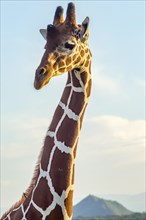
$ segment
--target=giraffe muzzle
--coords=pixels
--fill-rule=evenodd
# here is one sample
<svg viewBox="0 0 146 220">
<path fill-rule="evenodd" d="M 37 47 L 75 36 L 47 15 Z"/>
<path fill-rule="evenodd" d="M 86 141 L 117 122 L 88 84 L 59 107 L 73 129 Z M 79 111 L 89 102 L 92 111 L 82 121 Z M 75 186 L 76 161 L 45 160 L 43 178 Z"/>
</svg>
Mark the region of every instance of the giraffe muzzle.
<svg viewBox="0 0 146 220">
<path fill-rule="evenodd" d="M 51 75 L 50 75 L 47 67 L 42 67 L 40 68 L 39 68 L 36 70 L 34 84 L 35 89 L 39 90 L 40 89 L 49 82 L 49 81 L 51 77 Z"/>
</svg>

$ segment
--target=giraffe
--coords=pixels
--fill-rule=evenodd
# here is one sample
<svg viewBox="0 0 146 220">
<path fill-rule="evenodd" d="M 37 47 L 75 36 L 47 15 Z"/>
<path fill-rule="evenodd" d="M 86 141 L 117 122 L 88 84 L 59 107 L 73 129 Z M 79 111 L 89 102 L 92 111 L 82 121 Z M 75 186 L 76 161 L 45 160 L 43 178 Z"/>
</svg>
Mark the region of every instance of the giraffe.
<svg viewBox="0 0 146 220">
<path fill-rule="evenodd" d="M 39 90 L 49 82 L 52 77 L 68 72 L 67 81 L 60 101 L 56 109 L 51 123 L 47 131 L 43 146 L 41 150 L 32 180 L 30 185 L 21 198 L 9 211 L 2 216 L 1 220 L 72 220 L 72 205 L 74 186 L 74 174 L 77 145 L 82 124 L 84 113 L 90 96 L 91 88 L 91 71 L 90 69 L 92 56 L 88 44 L 88 33 L 89 17 L 85 18 L 81 25 L 76 24 L 75 7 L 73 3 L 69 3 L 67 9 L 65 21 L 63 17 L 63 9 L 61 6 L 57 7 L 54 18 L 53 24 L 48 25 L 46 29 L 39 30 L 46 41 L 45 47 L 45 51 L 39 66 L 36 70 L 34 84 L 35 89 Z"/>
</svg>

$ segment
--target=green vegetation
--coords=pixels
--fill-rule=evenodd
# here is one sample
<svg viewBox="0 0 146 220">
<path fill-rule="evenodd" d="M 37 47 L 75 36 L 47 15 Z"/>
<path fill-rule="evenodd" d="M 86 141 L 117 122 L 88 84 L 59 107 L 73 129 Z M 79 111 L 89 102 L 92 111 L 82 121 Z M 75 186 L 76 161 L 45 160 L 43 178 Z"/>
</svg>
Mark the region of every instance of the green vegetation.
<svg viewBox="0 0 146 220">
<path fill-rule="evenodd" d="M 127 215 L 119 216 L 115 216 L 99 217 L 92 217 L 94 218 L 90 217 L 92 218 L 83 217 L 73 218 L 73 220 L 146 220 L 146 213 L 133 213 L 135 214 Z"/>
</svg>

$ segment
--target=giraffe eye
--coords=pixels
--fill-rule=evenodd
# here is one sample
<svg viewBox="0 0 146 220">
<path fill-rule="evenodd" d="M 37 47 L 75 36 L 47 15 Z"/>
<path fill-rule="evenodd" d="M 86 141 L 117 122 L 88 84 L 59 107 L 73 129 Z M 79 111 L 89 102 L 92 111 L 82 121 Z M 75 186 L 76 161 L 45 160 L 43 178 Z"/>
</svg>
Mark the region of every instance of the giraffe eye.
<svg viewBox="0 0 146 220">
<path fill-rule="evenodd" d="M 66 42 L 64 46 L 65 46 L 66 49 L 72 50 L 75 46 L 75 44 Z"/>
</svg>

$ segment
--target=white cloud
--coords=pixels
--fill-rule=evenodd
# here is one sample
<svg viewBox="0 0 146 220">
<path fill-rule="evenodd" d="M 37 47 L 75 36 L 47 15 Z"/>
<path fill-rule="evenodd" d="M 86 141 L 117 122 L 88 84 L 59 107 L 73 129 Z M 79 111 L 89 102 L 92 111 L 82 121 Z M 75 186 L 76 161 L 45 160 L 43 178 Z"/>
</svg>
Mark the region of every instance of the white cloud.
<svg viewBox="0 0 146 220">
<path fill-rule="evenodd" d="M 109 153 L 114 154 L 125 153 L 129 154 L 130 152 L 134 154 L 135 153 L 139 154 L 134 158 L 129 158 L 129 161 L 133 160 L 137 161 L 138 160 L 137 156 L 139 155 L 139 160 L 143 162 L 144 156 L 143 151 L 144 153 L 145 137 L 145 121 L 143 120 L 129 120 L 125 118 L 115 116 L 111 116 L 105 115 L 106 116 L 101 116 L 93 118 L 90 119 L 85 122 L 85 129 L 90 128 L 89 131 L 89 138 L 87 135 L 85 142 L 93 146 L 93 150 L 98 151 L 98 155 L 100 153 L 108 154 Z"/>
<path fill-rule="evenodd" d="M 47 119 L 43 118 L 33 118 L 29 117 L 15 118 L 16 117 L 11 118 L 7 117 L 3 123 L 4 125 L 2 131 L 2 139 L 1 154 L 1 158 L 9 163 L 9 160 L 15 161 L 15 162 L 21 158 L 22 161 L 26 161 L 30 159 L 32 157 L 36 161 L 40 150 L 43 145 L 44 138 L 47 131 L 48 123 L 49 123 Z"/>
<path fill-rule="evenodd" d="M 75 187 L 75 200 L 77 197 L 77 201 L 84 196 L 90 193 L 95 194 L 104 194 L 108 193 L 119 194 L 133 194 L 138 193 L 145 190 L 144 178 L 145 162 L 145 120 L 129 120 L 125 118 L 107 115 L 97 117 L 84 121 L 83 129 L 81 134 L 77 153 Z"/>
</svg>

